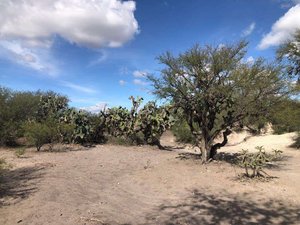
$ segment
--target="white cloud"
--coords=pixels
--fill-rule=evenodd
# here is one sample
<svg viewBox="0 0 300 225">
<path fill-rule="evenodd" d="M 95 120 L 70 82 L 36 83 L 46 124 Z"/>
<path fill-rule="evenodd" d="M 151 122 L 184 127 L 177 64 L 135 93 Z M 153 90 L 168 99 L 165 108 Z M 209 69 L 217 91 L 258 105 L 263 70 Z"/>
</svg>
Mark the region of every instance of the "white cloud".
<svg viewBox="0 0 300 225">
<path fill-rule="evenodd" d="M 119 84 L 122 86 L 124 86 L 127 82 L 123 80 L 119 80 Z"/>
<path fill-rule="evenodd" d="M 249 36 L 254 30 L 256 26 L 255 22 L 252 22 L 244 31 L 243 29 L 242 36 L 244 37 Z"/>
<path fill-rule="evenodd" d="M 289 8 L 295 5 L 300 3 L 300 0 L 277 0 L 280 5 L 281 8 L 286 9 L 284 8 Z"/>
<path fill-rule="evenodd" d="M 288 10 L 288 12 L 280 18 L 274 23 L 270 32 L 266 35 L 265 35 L 261 41 L 258 46 L 259 49 L 265 49 L 271 46 L 276 46 L 281 44 L 291 38 L 297 29 L 300 29 L 300 4 L 297 4 L 297 5 Z"/>
<path fill-rule="evenodd" d="M 148 74 L 148 72 L 146 71 L 137 70 L 133 72 L 133 76 L 137 78 L 142 78 L 147 76 Z"/>
<path fill-rule="evenodd" d="M 91 88 L 82 86 L 80 85 L 75 84 L 70 82 L 64 81 L 63 82 L 62 80 L 61 85 L 72 89 L 78 91 L 90 94 L 94 93 L 98 92 L 97 91 Z"/>
<path fill-rule="evenodd" d="M 45 0 L 41 1 L 31 0 L 1 0 L 0 5 L 0 38 L 8 40 L 21 40 L 28 45 L 33 46 L 46 47 L 50 47 L 54 36 L 58 35 L 70 42 L 78 45 L 92 48 L 109 47 L 118 47 L 131 40 L 138 31 L 138 24 L 134 16 L 135 7 L 135 1 L 108 0 Z"/>
<path fill-rule="evenodd" d="M 94 66 L 98 64 L 100 64 L 106 60 L 107 58 L 107 53 L 104 51 L 100 51 L 99 54 L 98 58 L 94 60 L 91 61 L 88 65 L 88 67 L 90 67 Z"/>
<path fill-rule="evenodd" d="M 144 86 L 148 85 L 148 83 L 140 79 L 134 79 L 133 82 L 135 85 L 139 85 Z"/>
<path fill-rule="evenodd" d="M 24 46 L 18 41 L 10 41 L 0 40 L 1 56 L 2 57 L 9 59 L 11 61 L 30 68 L 40 72 L 47 73 L 47 74 L 52 76 L 56 76 L 58 72 L 57 68 L 53 65 L 54 63 L 47 51 L 41 50 L 43 49 L 29 48 Z"/>
<path fill-rule="evenodd" d="M 249 64 L 253 64 L 255 61 L 254 57 L 250 56 L 247 58 L 246 58 L 245 62 Z"/>
<path fill-rule="evenodd" d="M 80 108 L 83 110 L 85 110 L 92 113 L 99 113 L 101 111 L 105 110 L 107 106 L 107 103 L 105 102 L 102 102 L 98 103 L 92 106 L 84 107 Z"/>
</svg>

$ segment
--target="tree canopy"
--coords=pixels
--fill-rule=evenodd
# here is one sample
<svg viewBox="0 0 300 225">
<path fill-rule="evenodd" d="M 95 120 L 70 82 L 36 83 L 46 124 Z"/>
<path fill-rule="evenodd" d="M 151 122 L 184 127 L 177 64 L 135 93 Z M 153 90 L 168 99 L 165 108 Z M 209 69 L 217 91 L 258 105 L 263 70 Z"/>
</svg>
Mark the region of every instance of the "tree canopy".
<svg viewBox="0 0 300 225">
<path fill-rule="evenodd" d="M 285 62 L 287 71 L 291 76 L 298 76 L 298 85 L 300 85 L 300 30 L 298 30 L 294 35 L 292 39 L 281 45 L 277 51 L 277 57 L 280 61 Z"/>
<path fill-rule="evenodd" d="M 247 43 L 240 42 L 236 44 L 223 46 L 207 46 L 203 47 L 196 45 L 185 52 L 176 56 L 169 52 L 158 57 L 159 62 L 163 64 L 164 66 L 159 77 L 152 75 L 148 77 L 152 83 L 154 88 L 153 92 L 160 98 L 169 99 L 175 110 L 180 108 L 191 130 L 194 135 L 201 150 L 203 163 L 214 157 L 218 149 L 227 143 L 227 137 L 235 127 L 242 126 L 251 118 L 255 118 L 267 113 L 278 98 L 285 95 L 288 91 L 289 77 L 281 73 L 281 68 L 267 62 L 261 58 L 252 63 L 248 63 L 244 59 L 246 52 Z M 216 139 L 222 135 L 222 140 L 218 142 Z"/>
</svg>

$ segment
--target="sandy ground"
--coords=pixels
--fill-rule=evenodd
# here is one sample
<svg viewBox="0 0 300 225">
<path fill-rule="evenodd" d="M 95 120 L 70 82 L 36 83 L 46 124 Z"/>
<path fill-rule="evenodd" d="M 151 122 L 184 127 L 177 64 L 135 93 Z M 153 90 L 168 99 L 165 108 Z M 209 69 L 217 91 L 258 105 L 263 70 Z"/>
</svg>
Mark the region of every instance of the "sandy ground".
<svg viewBox="0 0 300 225">
<path fill-rule="evenodd" d="M 162 144 L 169 146 L 169 151 L 161 151 L 154 147 L 130 147 L 103 145 L 77 151 L 59 152 L 36 152 L 32 150 L 28 150 L 23 158 L 17 158 L 12 150 L 0 149 L 0 158 L 4 158 L 12 165 L 12 169 L 8 171 L 1 177 L 0 197 L 0 225 L 22 224 L 35 225 L 51 224 L 56 225 L 64 224 L 69 225 L 112 224 L 193 224 L 300 224 L 300 151 L 288 148 L 291 143 L 293 134 L 277 135 L 269 135 L 249 138 L 245 143 L 243 140 L 247 134 L 232 136 L 229 145 L 220 150 L 225 158 L 229 158 L 243 148 L 251 150 L 256 146 L 262 145 L 269 149 L 283 149 L 286 160 L 281 162 L 278 168 L 267 170 L 270 175 L 277 177 L 267 182 L 251 181 L 243 182 L 237 179 L 238 175 L 242 173 L 242 169 L 225 161 L 213 162 L 207 165 L 202 165 L 197 155 L 189 154 L 194 150 L 190 148 L 183 148 L 174 143 L 174 138 L 168 134 L 163 137 Z"/>
</svg>

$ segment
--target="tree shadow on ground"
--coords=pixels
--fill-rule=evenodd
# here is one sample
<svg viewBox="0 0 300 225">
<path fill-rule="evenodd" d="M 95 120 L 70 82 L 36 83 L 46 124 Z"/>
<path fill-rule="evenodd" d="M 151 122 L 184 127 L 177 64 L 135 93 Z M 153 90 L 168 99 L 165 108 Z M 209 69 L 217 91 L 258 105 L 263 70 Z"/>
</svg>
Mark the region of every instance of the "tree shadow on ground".
<svg viewBox="0 0 300 225">
<path fill-rule="evenodd" d="M 252 197 L 246 195 L 238 197 L 226 194 L 218 196 L 210 194 L 206 194 L 197 190 L 193 190 L 192 195 L 188 197 L 181 202 L 174 204 L 169 204 L 161 205 L 157 211 L 148 216 L 146 224 L 159 224 L 163 225 L 182 224 L 196 225 L 203 224 L 219 224 L 244 225 L 242 224 L 253 225 L 260 224 L 269 225 L 273 224 L 280 225 L 286 225 L 299 224 L 300 218 L 300 206 L 296 206 L 288 205 L 278 201 L 272 200 L 265 200 L 255 201 L 250 198 Z"/>
<path fill-rule="evenodd" d="M 7 205 L 14 204 L 22 200 L 28 198 L 32 194 L 37 191 L 37 185 L 38 179 L 44 175 L 44 171 L 43 171 L 45 167 L 41 166 L 36 166 L 34 167 L 28 167 L 11 170 L 4 171 L 0 176 L 0 208 Z"/>
<path fill-rule="evenodd" d="M 179 153 L 177 157 L 175 158 L 182 160 L 201 160 L 201 154 L 197 153 Z"/>
<path fill-rule="evenodd" d="M 163 146 L 163 149 L 161 150 L 172 151 L 181 150 L 185 148 L 185 146 L 174 146 L 167 145 Z"/>
</svg>

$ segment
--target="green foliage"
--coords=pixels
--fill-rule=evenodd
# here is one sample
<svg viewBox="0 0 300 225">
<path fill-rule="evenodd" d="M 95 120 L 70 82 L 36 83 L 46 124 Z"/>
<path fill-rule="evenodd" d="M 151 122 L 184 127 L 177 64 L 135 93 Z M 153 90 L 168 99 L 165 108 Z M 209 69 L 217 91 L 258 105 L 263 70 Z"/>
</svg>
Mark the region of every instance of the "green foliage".
<svg viewBox="0 0 300 225">
<path fill-rule="evenodd" d="M 38 107 L 39 98 L 40 92 L 15 92 L 10 90 L 6 88 L 0 87 L 0 145 L 16 145 L 15 140 L 19 137 L 23 136 L 23 132 L 22 127 L 23 122 L 35 118 Z"/>
<path fill-rule="evenodd" d="M 170 115 L 169 111 L 167 107 L 158 107 L 155 102 L 149 102 L 138 112 L 137 119 L 135 122 L 134 129 L 135 133 L 140 132 L 143 134 L 144 139 L 144 143 L 153 144 L 159 144 L 159 139 L 163 133 L 166 129 L 170 128 L 171 124 Z"/>
<path fill-rule="evenodd" d="M 74 140 L 74 134 L 75 128 L 76 128 L 74 124 L 60 123 L 58 123 L 57 126 L 59 137 L 59 142 L 62 143 L 67 143 L 69 144 L 73 142 Z"/>
<path fill-rule="evenodd" d="M 278 134 L 283 134 L 281 133 L 289 132 L 300 131 L 300 100 L 283 99 L 275 105 L 272 110 L 270 114 L 270 120 L 273 125 L 274 132 Z"/>
<path fill-rule="evenodd" d="M 184 143 L 196 144 L 196 142 L 193 134 L 192 134 L 190 129 L 186 121 L 181 121 L 176 123 L 174 124 L 176 125 L 172 126 L 172 132 L 176 138 L 176 141 Z"/>
<path fill-rule="evenodd" d="M 114 136 L 108 136 L 106 141 L 107 141 L 108 144 L 115 145 L 128 146 L 132 146 L 133 144 L 132 140 L 131 139 L 120 136 L 116 137 Z"/>
<path fill-rule="evenodd" d="M 189 126 L 182 112 L 176 112 L 178 113 L 173 116 L 175 116 L 174 123 L 171 128 L 172 132 L 176 138 L 176 141 L 184 143 L 196 144 L 196 141 L 194 136 L 191 131 Z M 198 132 L 199 132 L 199 128 L 196 128 Z"/>
<path fill-rule="evenodd" d="M 184 116 L 201 150 L 203 163 L 207 161 L 215 156 L 218 149 L 227 143 L 227 136 L 231 133 L 233 129 L 239 126 L 246 125 L 247 118 L 251 118 L 252 121 L 258 117 L 267 113 L 278 99 L 286 94 L 290 89 L 285 85 L 290 78 L 281 73 L 281 69 L 275 65 L 268 64 L 262 59 L 258 59 L 252 64 L 244 62 L 246 43 L 242 42 L 236 44 L 219 47 L 207 46 L 203 48 L 197 45 L 182 54 L 175 56 L 168 52 L 162 55 L 158 59 L 165 66 L 161 71 L 161 77 L 148 76 L 149 80 L 153 82 L 154 92 L 158 97 L 170 100 L 174 108 L 182 110 Z M 218 144 L 213 141 L 221 134 L 224 140 Z M 199 132 L 196 127 L 200 128 Z"/>
<path fill-rule="evenodd" d="M 73 108 L 69 109 L 65 110 L 60 113 L 59 118 L 60 123 L 65 130 L 61 135 L 63 136 L 63 133 L 67 133 L 70 141 L 70 137 L 73 141 L 81 143 L 87 142 L 92 131 L 92 128 L 90 122 L 90 118 L 88 114 L 84 111 L 79 110 L 79 111 Z M 72 128 L 73 129 L 72 136 L 71 134 Z"/>
<path fill-rule="evenodd" d="M 283 151 L 277 150 L 273 150 L 273 154 L 267 154 L 264 149 L 263 146 L 257 146 L 256 148 L 258 151 L 254 153 L 250 153 L 246 150 L 243 149 L 239 158 L 239 165 L 245 169 L 245 175 L 248 177 L 252 178 L 260 176 L 265 176 L 262 174 L 269 176 L 263 169 L 270 163 L 273 161 L 280 159 L 282 152 Z M 252 170 L 252 173 L 249 173 L 249 170 Z"/>
<path fill-rule="evenodd" d="M 19 158 L 21 158 L 25 153 L 26 149 L 23 145 L 22 147 L 19 147 L 15 149 L 15 155 Z"/>
<path fill-rule="evenodd" d="M 277 58 L 282 62 L 284 62 L 287 72 L 292 76 L 298 76 L 298 85 L 300 85 L 300 30 L 298 30 L 295 34 L 292 40 L 290 40 L 282 45 L 280 47 L 277 51 Z"/>
<path fill-rule="evenodd" d="M 68 98 L 64 96 L 62 96 L 56 93 L 50 91 L 50 92 L 43 93 L 40 97 L 38 108 L 38 120 L 45 120 L 50 117 L 52 117 L 53 118 L 58 116 L 59 112 L 64 110 L 67 109 L 68 103 Z"/>
<path fill-rule="evenodd" d="M 160 147 L 159 139 L 163 132 L 170 127 L 171 120 L 170 119 L 170 114 L 167 107 L 158 107 L 155 102 L 148 102 L 143 108 L 139 109 L 143 99 L 139 97 L 135 98 L 131 96 L 130 99 L 132 102 L 132 107 L 130 111 L 127 109 L 122 107 L 114 108 L 109 109 L 103 116 L 105 119 L 106 128 L 109 135 L 116 137 L 120 137 L 131 142 L 132 143 L 140 144 L 144 143 L 149 144 L 156 144 Z"/>
<path fill-rule="evenodd" d="M 5 159 L 1 158 L 0 159 L 0 173 L 4 170 L 8 168 L 8 164 L 6 163 Z"/>
<path fill-rule="evenodd" d="M 291 146 L 291 147 L 299 149 L 300 147 L 300 132 L 298 132 L 296 137 L 294 138 L 294 142 Z"/>
<path fill-rule="evenodd" d="M 95 143 L 103 143 L 107 140 L 105 136 L 106 120 L 105 112 L 103 111 L 102 110 L 99 114 L 95 115 L 89 115 L 91 130 L 89 137 L 90 142 Z"/>
<path fill-rule="evenodd" d="M 126 136 L 130 133 L 131 123 L 131 116 L 129 110 L 125 108 L 121 107 L 114 107 L 110 109 L 109 108 L 105 115 L 106 119 L 106 126 L 108 134 L 117 137 L 122 136 Z"/>
<path fill-rule="evenodd" d="M 59 139 L 58 135 L 57 128 L 55 125 L 55 122 L 51 121 L 44 121 L 43 123 L 39 122 L 28 122 L 24 124 L 25 136 L 28 142 L 36 147 L 37 151 L 40 151 L 41 147 L 45 144 L 52 144 Z"/>
</svg>

